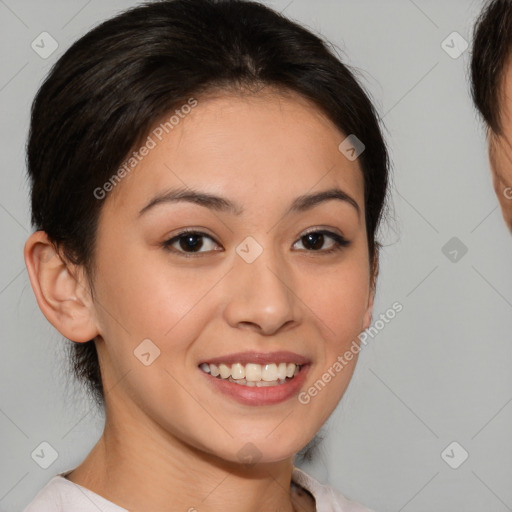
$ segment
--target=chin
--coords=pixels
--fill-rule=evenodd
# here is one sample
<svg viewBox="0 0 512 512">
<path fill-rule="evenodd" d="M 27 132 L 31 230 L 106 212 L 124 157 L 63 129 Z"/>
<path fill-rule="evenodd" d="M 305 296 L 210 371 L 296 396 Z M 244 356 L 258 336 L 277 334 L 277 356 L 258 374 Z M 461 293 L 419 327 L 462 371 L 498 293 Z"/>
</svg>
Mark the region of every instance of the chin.
<svg viewBox="0 0 512 512">
<path fill-rule="evenodd" d="M 271 439 L 259 436 L 238 436 L 231 440 L 226 446 L 218 447 L 218 451 L 211 446 L 209 452 L 226 461 L 236 463 L 240 463 L 248 467 L 255 464 L 267 464 L 280 462 L 291 458 L 303 448 L 307 444 L 307 440 L 289 439 L 286 443 L 281 439 Z"/>
</svg>

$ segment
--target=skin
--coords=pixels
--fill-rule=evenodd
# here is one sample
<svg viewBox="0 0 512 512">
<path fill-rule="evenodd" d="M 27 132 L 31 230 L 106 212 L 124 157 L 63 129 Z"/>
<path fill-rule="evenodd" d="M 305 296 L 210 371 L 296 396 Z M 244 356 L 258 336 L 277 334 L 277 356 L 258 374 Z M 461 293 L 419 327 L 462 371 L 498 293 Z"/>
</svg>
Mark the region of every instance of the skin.
<svg viewBox="0 0 512 512">
<path fill-rule="evenodd" d="M 505 70 L 501 92 L 500 113 L 501 134 L 496 134 L 490 129 L 488 135 L 489 159 L 493 177 L 493 185 L 501 207 L 502 214 L 512 234 L 512 63 L 510 58 Z"/>
<path fill-rule="evenodd" d="M 196 510 L 254 512 L 262 510 L 314 510 L 314 503 L 289 494 L 294 454 L 306 445 L 332 413 L 350 382 L 357 356 L 326 387 L 305 406 L 295 397 L 276 405 L 257 406 L 243 405 L 215 390 L 198 372 L 197 363 L 212 357 L 248 350 L 263 352 L 289 350 L 309 357 L 312 363 L 302 391 L 312 386 L 370 323 L 374 294 L 365 223 L 363 176 L 358 161 L 349 161 L 337 148 L 345 136 L 309 102 L 295 95 L 261 91 L 255 94 L 200 97 L 198 106 L 170 132 L 104 200 L 98 228 L 92 294 L 83 269 L 69 264 L 55 253 L 43 232 L 35 232 L 26 243 L 25 256 L 33 288 L 44 315 L 66 337 L 80 343 L 96 337 L 106 399 L 106 423 L 103 435 L 85 461 L 67 477 L 129 510 L 159 512 Z M 184 185 L 234 200 L 245 210 L 239 216 L 187 202 L 162 203 L 138 215 L 151 199 L 166 190 Z M 165 248 L 162 244 L 188 226 L 206 233 L 201 254 L 189 258 Z M 361 211 L 345 201 L 329 199 L 306 211 L 284 215 L 294 198 L 332 188 L 337 186 L 353 198 Z M 321 228 L 343 234 L 351 244 L 327 255 L 334 242 L 328 236 L 315 252 L 304 238 L 305 232 Z M 250 234 L 263 248 L 262 255 L 248 265 L 234 249 Z M 150 366 L 144 366 L 132 352 L 147 337 L 162 351 Z M 247 467 L 240 463 L 238 452 L 250 440 L 262 455 L 258 463 Z"/>
</svg>

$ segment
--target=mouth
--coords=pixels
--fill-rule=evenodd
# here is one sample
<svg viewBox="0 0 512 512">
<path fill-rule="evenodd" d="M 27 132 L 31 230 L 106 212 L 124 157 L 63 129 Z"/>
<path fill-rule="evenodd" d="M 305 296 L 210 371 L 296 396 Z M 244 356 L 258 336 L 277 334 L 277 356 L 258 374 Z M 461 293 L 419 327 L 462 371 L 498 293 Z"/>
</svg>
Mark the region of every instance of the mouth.
<svg viewBox="0 0 512 512">
<path fill-rule="evenodd" d="M 213 388 L 241 403 L 249 405 L 270 405 L 285 401 L 298 394 L 305 381 L 311 361 L 303 356 L 289 352 L 259 353 L 253 351 L 205 360 L 199 364 L 198 368 Z"/>
<path fill-rule="evenodd" d="M 202 371 L 218 379 L 228 381 L 240 385 L 250 387 L 265 387 L 281 385 L 293 379 L 300 371 L 303 365 L 298 365 L 294 363 L 284 363 L 273 363 L 265 364 L 249 363 L 244 365 L 240 363 L 230 364 L 222 363 L 218 364 L 208 363 L 202 363 L 199 367 Z"/>
</svg>

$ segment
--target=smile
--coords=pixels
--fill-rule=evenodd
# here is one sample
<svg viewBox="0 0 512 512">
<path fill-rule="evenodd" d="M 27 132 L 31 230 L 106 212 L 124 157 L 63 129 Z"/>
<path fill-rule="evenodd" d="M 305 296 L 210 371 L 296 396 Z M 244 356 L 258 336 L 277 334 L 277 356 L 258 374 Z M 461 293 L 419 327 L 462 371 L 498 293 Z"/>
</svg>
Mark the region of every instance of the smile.
<svg viewBox="0 0 512 512">
<path fill-rule="evenodd" d="M 301 369 L 301 365 L 283 362 L 281 363 L 269 363 L 265 364 L 249 363 L 244 365 L 240 363 L 228 364 L 222 363 L 218 364 L 208 363 L 202 363 L 199 367 L 202 371 L 220 380 L 224 380 L 244 386 L 253 387 L 265 387 L 281 385 L 295 377 Z"/>
</svg>

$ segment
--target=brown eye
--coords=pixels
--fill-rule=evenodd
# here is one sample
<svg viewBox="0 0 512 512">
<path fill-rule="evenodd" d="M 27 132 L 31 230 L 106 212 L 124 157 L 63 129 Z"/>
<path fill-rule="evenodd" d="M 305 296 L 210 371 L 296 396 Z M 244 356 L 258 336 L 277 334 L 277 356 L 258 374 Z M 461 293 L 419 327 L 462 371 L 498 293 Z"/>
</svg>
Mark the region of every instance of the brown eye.
<svg viewBox="0 0 512 512">
<path fill-rule="evenodd" d="M 178 241 L 179 247 L 185 251 L 189 251 L 196 252 L 200 250 L 203 245 L 203 239 L 202 235 L 194 234 L 189 234 L 182 236 L 180 236 Z"/>
<path fill-rule="evenodd" d="M 303 243 L 307 248 L 315 250 L 319 250 L 323 247 L 325 240 L 324 234 L 319 232 L 310 233 L 302 237 Z"/>
<path fill-rule="evenodd" d="M 185 254 L 204 253 L 206 252 L 217 251 L 216 247 L 218 247 L 215 241 L 208 235 L 204 233 L 196 231 L 184 231 L 164 242 L 163 247 L 170 251 Z"/>
<path fill-rule="evenodd" d="M 300 240 L 305 248 L 309 252 L 317 252 L 328 253 L 339 250 L 343 247 L 350 245 L 350 242 L 340 235 L 336 233 L 325 230 L 318 230 L 316 231 L 312 231 L 302 236 Z M 328 247 L 324 249 L 325 243 L 328 243 Z"/>
</svg>

